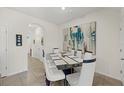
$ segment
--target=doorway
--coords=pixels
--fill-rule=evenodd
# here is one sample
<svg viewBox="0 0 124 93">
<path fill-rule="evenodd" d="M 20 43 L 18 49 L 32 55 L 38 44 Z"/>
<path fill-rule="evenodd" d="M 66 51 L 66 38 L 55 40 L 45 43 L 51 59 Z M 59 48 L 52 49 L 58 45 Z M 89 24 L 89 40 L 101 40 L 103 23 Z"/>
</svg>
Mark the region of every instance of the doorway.
<svg viewBox="0 0 124 93">
<path fill-rule="evenodd" d="M 42 61 L 43 60 L 44 52 L 44 39 L 43 34 L 44 30 L 43 27 L 38 24 L 34 23 L 33 24 L 29 24 L 29 29 L 28 34 L 27 38 L 28 36 L 28 55 L 32 57 L 36 58 Z"/>
</svg>

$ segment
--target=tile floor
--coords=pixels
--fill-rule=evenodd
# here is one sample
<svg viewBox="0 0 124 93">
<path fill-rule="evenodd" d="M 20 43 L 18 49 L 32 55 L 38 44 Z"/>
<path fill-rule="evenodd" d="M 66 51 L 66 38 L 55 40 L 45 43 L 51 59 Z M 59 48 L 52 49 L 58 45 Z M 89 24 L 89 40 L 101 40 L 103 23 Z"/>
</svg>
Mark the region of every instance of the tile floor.
<svg viewBox="0 0 124 93">
<path fill-rule="evenodd" d="M 42 62 L 41 62 L 37 59 L 30 57 L 29 56 L 28 67 L 29 71 L 20 73 L 12 76 L 1 78 L 0 79 L 0 86 L 43 86 L 47 85 L 45 83 L 45 72 L 44 67 Z M 97 73 L 95 73 L 93 84 L 95 86 L 120 86 L 123 84 L 120 81 L 113 79 Z M 63 85 L 63 81 L 58 81 L 60 82 L 53 83 L 52 85 Z"/>
</svg>

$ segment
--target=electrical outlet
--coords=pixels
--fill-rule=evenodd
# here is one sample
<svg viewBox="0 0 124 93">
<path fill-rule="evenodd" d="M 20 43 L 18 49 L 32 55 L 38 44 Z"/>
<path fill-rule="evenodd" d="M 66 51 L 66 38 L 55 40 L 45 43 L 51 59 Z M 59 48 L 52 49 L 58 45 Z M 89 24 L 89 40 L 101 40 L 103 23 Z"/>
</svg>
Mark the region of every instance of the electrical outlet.
<svg viewBox="0 0 124 93">
<path fill-rule="evenodd" d="M 120 49 L 120 52 L 122 52 L 122 49 Z"/>
<path fill-rule="evenodd" d="M 121 69 L 120 71 L 121 75 L 123 72 Z"/>
<path fill-rule="evenodd" d="M 7 66 L 5 68 L 7 71 Z"/>
<path fill-rule="evenodd" d="M 122 28 L 120 28 L 120 31 L 122 31 Z"/>
</svg>

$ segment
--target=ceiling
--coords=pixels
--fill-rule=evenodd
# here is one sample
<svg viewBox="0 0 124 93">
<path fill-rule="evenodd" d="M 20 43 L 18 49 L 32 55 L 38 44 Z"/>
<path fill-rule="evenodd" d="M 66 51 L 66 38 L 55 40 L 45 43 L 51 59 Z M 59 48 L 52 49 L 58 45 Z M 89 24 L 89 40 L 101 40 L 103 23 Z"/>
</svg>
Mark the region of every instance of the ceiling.
<svg viewBox="0 0 124 93">
<path fill-rule="evenodd" d="M 43 20 L 45 20 L 51 22 L 55 24 L 62 24 L 66 22 L 71 21 L 73 19 L 79 18 L 84 16 L 89 13 L 102 9 L 103 8 L 88 7 L 66 7 L 65 10 L 62 10 L 61 7 L 16 7 L 12 8 L 9 8 L 20 12 L 21 12 L 34 17 L 39 18 Z"/>
</svg>

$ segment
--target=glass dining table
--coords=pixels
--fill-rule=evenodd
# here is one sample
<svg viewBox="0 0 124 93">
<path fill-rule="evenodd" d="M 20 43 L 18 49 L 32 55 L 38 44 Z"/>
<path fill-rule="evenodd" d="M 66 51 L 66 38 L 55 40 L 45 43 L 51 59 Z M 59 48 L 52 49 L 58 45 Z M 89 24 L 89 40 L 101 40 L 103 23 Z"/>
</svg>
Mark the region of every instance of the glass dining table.
<svg viewBox="0 0 124 93">
<path fill-rule="evenodd" d="M 69 55 L 65 55 L 63 56 L 60 54 L 49 53 L 47 56 L 47 58 L 49 61 L 49 67 L 57 67 L 59 71 L 60 70 L 64 70 L 63 71 L 65 75 L 65 76 L 69 74 L 74 73 L 74 68 L 78 67 L 83 66 L 83 63 L 90 63 L 96 61 L 96 57 L 95 56 L 91 59 L 89 60 L 85 60 L 82 58 L 76 57 L 78 56 Z M 65 86 L 67 82 L 66 81 L 65 79 Z"/>
<path fill-rule="evenodd" d="M 57 70 L 64 70 L 76 67 L 81 66 L 82 66 L 83 60 L 82 58 L 79 58 L 75 56 L 65 55 L 64 57 L 60 56 L 62 55 L 50 53 L 48 56 L 50 57 L 48 57 L 50 61 L 49 61 L 51 66 L 55 66 L 59 69 Z"/>
</svg>

